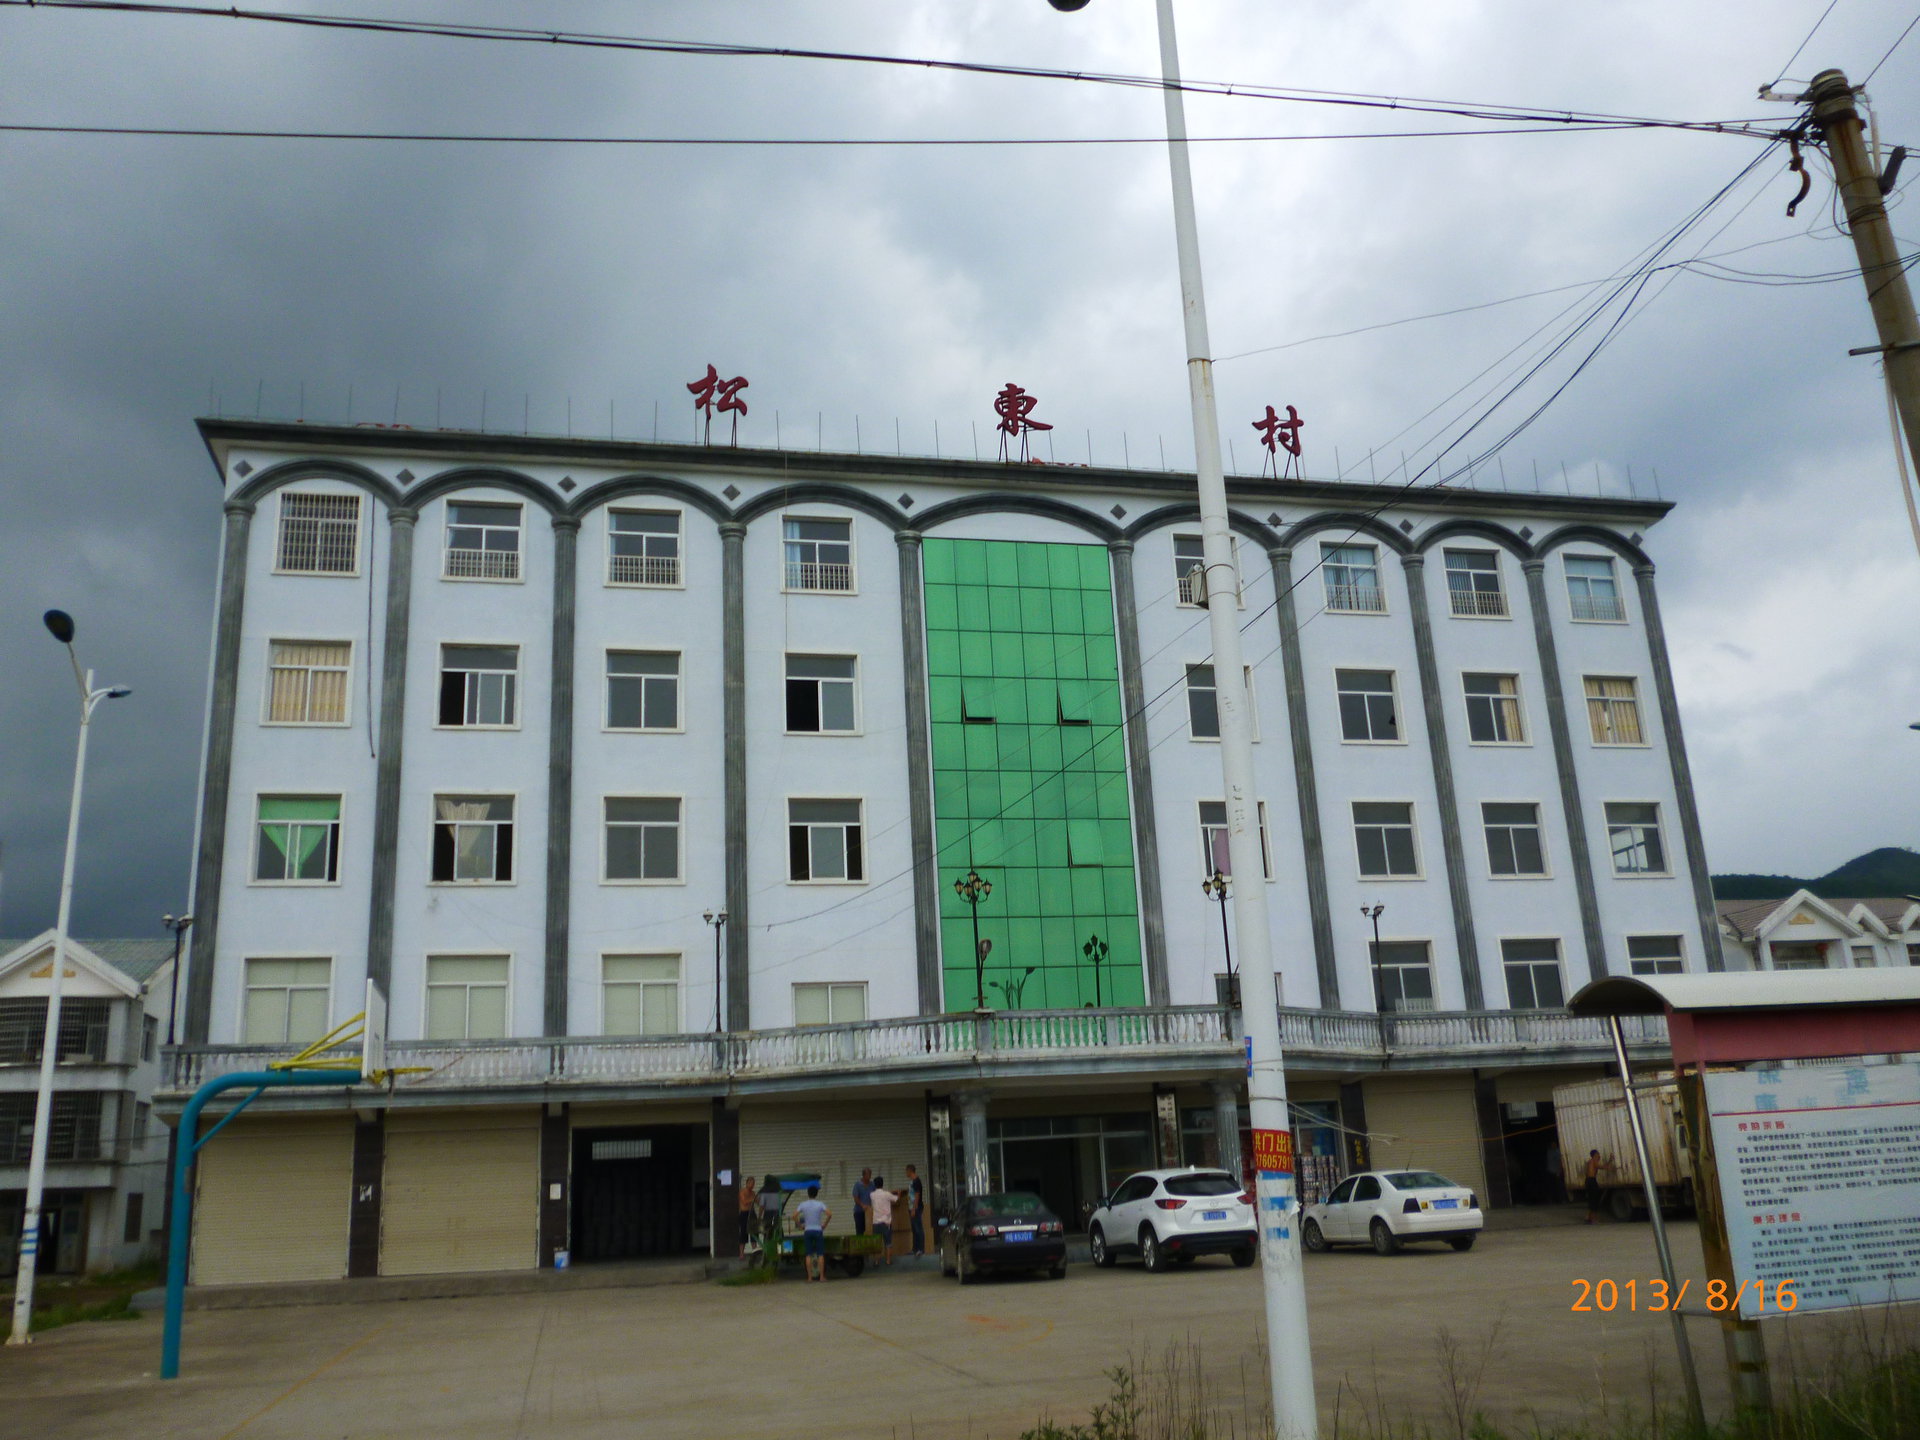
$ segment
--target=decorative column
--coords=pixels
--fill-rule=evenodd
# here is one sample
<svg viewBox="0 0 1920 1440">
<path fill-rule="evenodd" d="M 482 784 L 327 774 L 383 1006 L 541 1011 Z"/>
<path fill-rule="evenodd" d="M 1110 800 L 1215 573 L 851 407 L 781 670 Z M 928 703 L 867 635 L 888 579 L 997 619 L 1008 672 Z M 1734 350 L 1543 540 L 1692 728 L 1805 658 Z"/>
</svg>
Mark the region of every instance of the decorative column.
<svg viewBox="0 0 1920 1440">
<path fill-rule="evenodd" d="M 577 537 L 581 525 L 578 516 L 555 514 L 551 518 L 554 539 L 548 777 L 545 955 L 543 1023 L 546 1036 L 564 1036 L 568 1031 L 572 809 Z"/>
<path fill-rule="evenodd" d="M 391 996 L 391 969 L 410 619 L 413 543 L 418 511 L 397 506 L 389 510 L 390 543 L 382 653 L 367 957 L 367 975 Z"/>
<path fill-rule="evenodd" d="M 1586 952 L 1590 979 L 1603 978 L 1607 972 L 1588 835 L 1575 766 L 1561 670 L 1544 581 L 1545 560 L 1534 558 L 1522 561 L 1548 713 L 1550 732 Z"/>
<path fill-rule="evenodd" d="M 722 543 L 723 633 L 724 858 L 726 925 L 725 929 L 727 1013 L 732 1031 L 752 1029 L 748 964 L 748 832 L 745 671 L 744 560 L 745 524 L 730 520 L 717 526 Z"/>
<path fill-rule="evenodd" d="M 1157 834 L 1157 818 L 1151 772 L 1133 569 L 1133 541 L 1119 539 L 1108 541 L 1113 588 L 1124 715 L 1124 729 L 1132 787 L 1134 828 L 1147 1002 L 1161 1008 L 1171 1004 L 1166 935 Z"/>
<path fill-rule="evenodd" d="M 1239 1178 L 1242 1174 L 1242 1161 L 1239 1138 L 1239 1086 L 1237 1082 L 1217 1080 L 1208 1082 L 1214 1101 L 1214 1122 L 1218 1167 Z"/>
<path fill-rule="evenodd" d="M 1726 966 L 1693 783 L 1685 747 L 1668 652 L 1654 580 L 1654 567 L 1650 564 L 1633 567 L 1674 788 L 1705 963 L 1709 971 L 1723 971 Z"/>
<path fill-rule="evenodd" d="M 201 817 L 193 902 L 197 919 L 193 928 L 183 1041 L 189 1044 L 205 1044 L 208 1039 L 228 815 L 241 636 L 253 501 L 228 501 L 224 508 L 225 520 Z"/>
<path fill-rule="evenodd" d="M 1442 837 L 1443 852 L 1465 1007 L 1471 1011 L 1485 1008 L 1482 975 L 1466 871 L 1458 805 L 1424 577 L 1425 555 L 1411 553 L 1400 556 L 1406 578 L 1424 713 Z"/>
<path fill-rule="evenodd" d="M 1295 606 L 1290 549 L 1282 547 L 1268 551 L 1275 591 L 1299 822 L 1303 845 L 1305 879 L 1321 1009 L 1340 1009 L 1340 991 L 1326 874 L 1325 857 Z"/>
<path fill-rule="evenodd" d="M 932 796 L 930 728 L 920 531 L 903 530 L 896 533 L 901 601 L 905 718 L 915 925 L 915 956 L 920 1013 L 935 1014 L 945 1009 L 941 971 L 938 899 Z"/>
<path fill-rule="evenodd" d="M 979 1089 L 954 1093 L 952 1100 L 959 1107 L 961 1119 L 961 1137 L 965 1166 L 961 1180 L 963 1193 L 961 1198 L 990 1193 L 991 1187 L 987 1125 L 987 1092 Z"/>
</svg>

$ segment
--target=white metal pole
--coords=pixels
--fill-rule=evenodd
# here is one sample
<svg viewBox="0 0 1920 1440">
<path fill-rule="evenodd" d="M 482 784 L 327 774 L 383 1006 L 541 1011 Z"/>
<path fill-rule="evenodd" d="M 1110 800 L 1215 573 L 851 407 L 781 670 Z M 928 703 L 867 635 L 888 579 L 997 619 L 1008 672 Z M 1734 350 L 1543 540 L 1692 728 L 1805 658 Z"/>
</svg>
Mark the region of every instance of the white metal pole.
<svg viewBox="0 0 1920 1440">
<path fill-rule="evenodd" d="M 57 921 L 27 1185 L 20 1240 L 19 1259 L 9 1345 L 31 1344 L 31 1321 L 50 1126 L 77 840 L 90 719 L 95 701 L 92 671 L 88 670 L 82 683 L 83 697 Z"/>
<path fill-rule="evenodd" d="M 1251 745 L 1251 726 L 1239 624 L 1239 579 L 1234 565 L 1207 328 L 1172 0 L 1157 0 L 1175 227 L 1182 294 L 1210 631 L 1215 673 L 1229 856 L 1238 883 L 1232 887 L 1235 922 L 1241 940 L 1245 1022 L 1251 1043 L 1250 1118 L 1254 1137 L 1256 1192 L 1273 1416 L 1277 1440 L 1315 1440 L 1317 1424 L 1294 1173 L 1278 1017 L 1278 991 L 1272 959 Z"/>
</svg>

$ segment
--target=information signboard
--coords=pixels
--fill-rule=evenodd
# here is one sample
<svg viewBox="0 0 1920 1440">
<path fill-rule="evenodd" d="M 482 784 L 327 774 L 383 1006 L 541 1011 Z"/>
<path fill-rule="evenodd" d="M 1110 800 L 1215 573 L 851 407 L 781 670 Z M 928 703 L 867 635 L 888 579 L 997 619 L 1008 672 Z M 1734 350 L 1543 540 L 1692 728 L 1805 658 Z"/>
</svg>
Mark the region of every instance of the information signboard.
<svg viewBox="0 0 1920 1440">
<path fill-rule="evenodd" d="M 1744 1070 L 1707 1073 L 1705 1092 L 1741 1314 L 1749 1318 L 1790 1309 L 1798 1313 L 1920 1299 L 1920 1062 L 1874 1063 L 1863 1059 L 1788 1066 L 1757 1063 Z M 1715 1308 L 1732 1308 L 1736 1296 L 1725 1296 Z"/>
</svg>

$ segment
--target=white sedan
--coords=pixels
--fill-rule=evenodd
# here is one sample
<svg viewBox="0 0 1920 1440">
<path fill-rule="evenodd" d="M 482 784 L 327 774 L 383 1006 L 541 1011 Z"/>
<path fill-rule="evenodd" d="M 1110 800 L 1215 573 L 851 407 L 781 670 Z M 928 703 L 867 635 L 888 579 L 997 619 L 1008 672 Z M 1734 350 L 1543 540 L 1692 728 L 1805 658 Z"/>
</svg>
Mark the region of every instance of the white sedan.
<svg viewBox="0 0 1920 1440">
<path fill-rule="evenodd" d="M 1485 1221 L 1474 1193 L 1427 1169 L 1364 1172 L 1347 1178 L 1324 1200 L 1307 1205 L 1303 1212 L 1302 1242 L 1309 1251 L 1323 1252 L 1338 1244 L 1369 1244 L 1381 1256 L 1396 1253 L 1404 1243 L 1416 1241 L 1446 1242 L 1458 1252 L 1471 1249 Z"/>
</svg>

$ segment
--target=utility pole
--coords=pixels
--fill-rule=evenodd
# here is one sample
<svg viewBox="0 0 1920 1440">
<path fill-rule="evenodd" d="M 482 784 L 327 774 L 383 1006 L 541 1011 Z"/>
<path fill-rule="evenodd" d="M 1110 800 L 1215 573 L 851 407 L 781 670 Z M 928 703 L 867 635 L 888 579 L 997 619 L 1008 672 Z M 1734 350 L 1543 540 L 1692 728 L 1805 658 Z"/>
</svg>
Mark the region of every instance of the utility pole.
<svg viewBox="0 0 1920 1440">
<path fill-rule="evenodd" d="M 1854 100 L 1855 90 L 1840 70 L 1826 70 L 1815 77 L 1804 99 L 1810 102 L 1812 119 L 1821 131 L 1834 172 L 1880 342 L 1878 346 L 1855 350 L 1853 354 L 1880 353 L 1910 454 L 1920 460 L 1920 323 L 1886 210 L 1881 176 L 1873 167 Z"/>
</svg>

